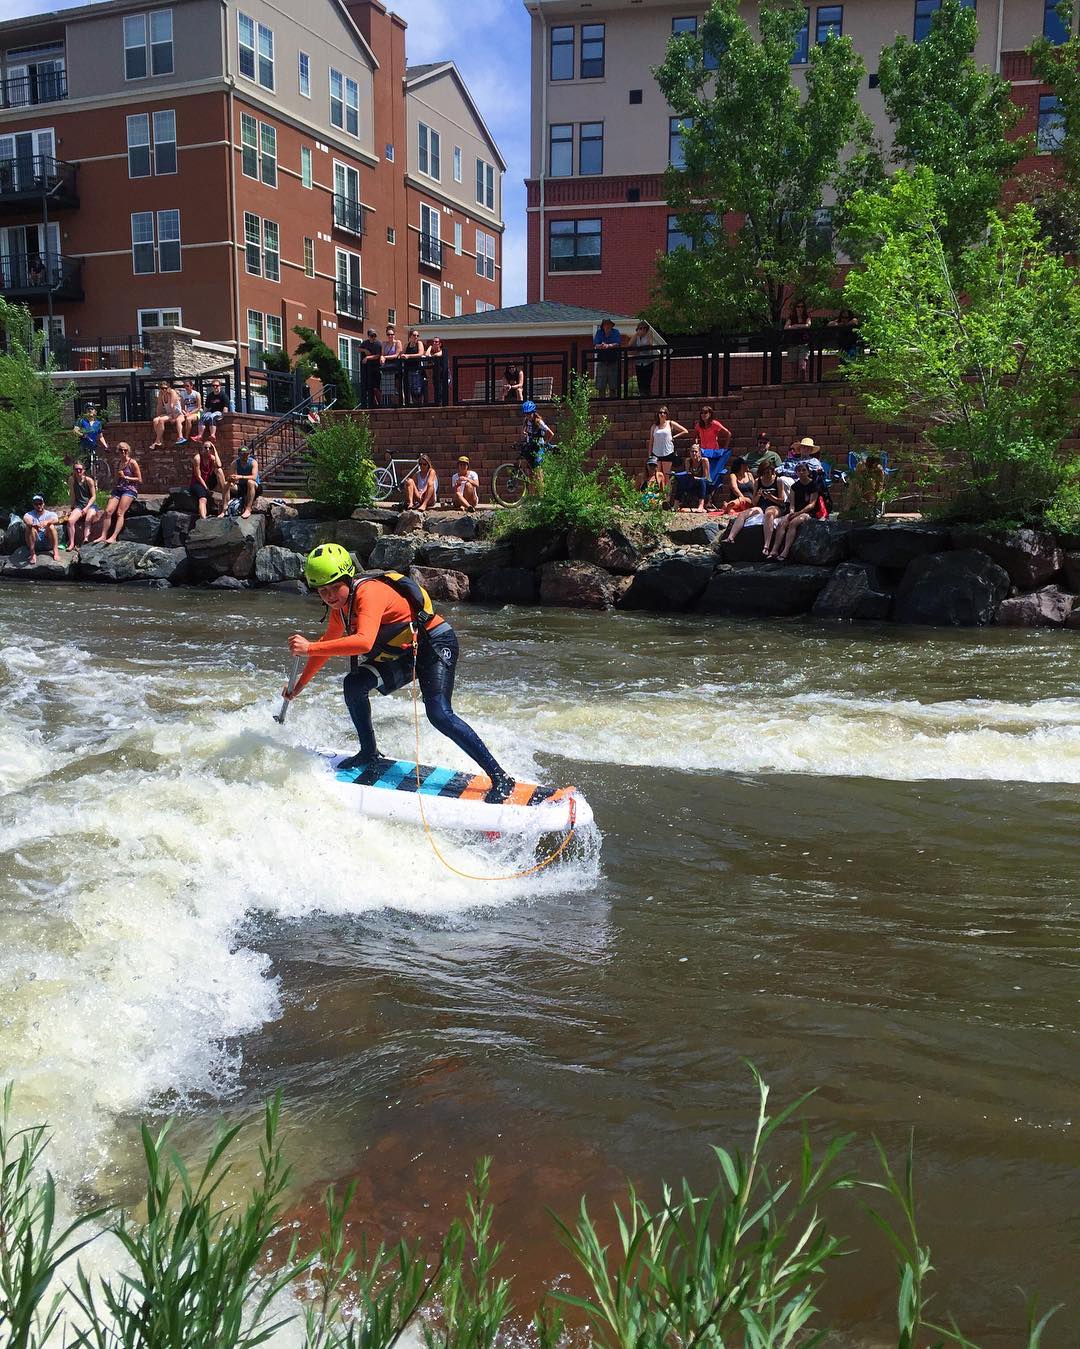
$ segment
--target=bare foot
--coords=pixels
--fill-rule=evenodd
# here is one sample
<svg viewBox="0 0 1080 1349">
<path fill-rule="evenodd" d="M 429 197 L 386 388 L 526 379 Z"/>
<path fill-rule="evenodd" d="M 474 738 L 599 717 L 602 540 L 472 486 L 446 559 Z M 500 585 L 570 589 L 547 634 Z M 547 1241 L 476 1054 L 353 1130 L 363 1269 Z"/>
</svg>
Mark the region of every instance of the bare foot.
<svg viewBox="0 0 1080 1349">
<path fill-rule="evenodd" d="M 59 553 L 57 549 L 52 552 L 52 559 L 57 562 L 59 562 Z"/>
<path fill-rule="evenodd" d="M 31 554 L 28 559 L 28 564 L 32 565 L 36 563 L 37 559 L 36 554 Z"/>
<path fill-rule="evenodd" d="M 251 510 L 246 510 L 241 512 L 241 518 L 246 519 L 250 518 L 251 514 Z"/>
</svg>

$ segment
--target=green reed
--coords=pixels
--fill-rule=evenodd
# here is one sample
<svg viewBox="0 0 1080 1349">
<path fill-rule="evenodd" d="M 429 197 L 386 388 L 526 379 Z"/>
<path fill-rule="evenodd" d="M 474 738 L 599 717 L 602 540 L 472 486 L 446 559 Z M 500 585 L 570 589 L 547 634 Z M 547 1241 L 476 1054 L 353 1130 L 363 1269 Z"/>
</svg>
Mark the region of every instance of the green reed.
<svg viewBox="0 0 1080 1349">
<path fill-rule="evenodd" d="M 290 1323 L 304 1349 L 392 1349 L 409 1330 L 429 1349 L 489 1349 L 520 1340 L 523 1310 L 512 1305 L 511 1281 L 496 1272 L 504 1249 L 493 1237 L 489 1158 L 480 1160 L 461 1215 L 429 1250 L 419 1241 L 372 1245 L 364 1233 L 351 1242 L 348 1217 L 355 1186 L 325 1192 L 326 1222 L 316 1248 L 303 1253 L 284 1222 L 290 1177 L 279 1140 L 280 1098 L 264 1109 L 257 1178 L 242 1201 L 227 1203 L 223 1191 L 239 1126 L 220 1132 L 200 1170 L 192 1173 L 170 1144 L 170 1125 L 142 1132 L 146 1171 L 145 1217 L 98 1209 L 58 1225 L 55 1182 L 42 1165 L 48 1141 L 44 1127 L 14 1128 L 8 1087 L 0 1120 L 0 1349 L 43 1349 L 51 1335 L 73 1349 L 254 1349 Z M 926 1319 L 931 1258 L 917 1227 L 912 1144 L 898 1173 L 875 1139 L 881 1176 L 864 1181 L 844 1165 L 851 1134 L 815 1149 L 804 1125 L 797 1163 L 783 1179 L 767 1157 L 775 1136 L 802 1109 L 806 1096 L 771 1116 L 768 1087 L 755 1071 L 759 1109 L 748 1149 L 714 1148 L 717 1183 L 700 1195 L 686 1182 L 664 1187 L 652 1206 L 630 1185 L 625 1205 L 615 1207 L 616 1242 L 604 1244 L 584 1199 L 572 1224 L 552 1215 L 586 1292 L 549 1291 L 531 1320 L 538 1349 L 582 1342 L 564 1325 L 563 1310 L 572 1313 L 593 1345 L 612 1349 L 806 1349 L 828 1336 L 817 1306 L 830 1272 L 850 1249 L 822 1215 L 829 1196 L 877 1191 L 876 1203 L 860 1201 L 884 1235 L 898 1268 L 896 1349 L 977 1349 L 953 1321 L 943 1326 Z M 75 1257 L 89 1241 L 116 1241 L 124 1258 L 117 1273 L 92 1276 Z M 1039 1317 L 1032 1302 L 1020 1344 L 1038 1349 L 1052 1310 Z"/>
</svg>

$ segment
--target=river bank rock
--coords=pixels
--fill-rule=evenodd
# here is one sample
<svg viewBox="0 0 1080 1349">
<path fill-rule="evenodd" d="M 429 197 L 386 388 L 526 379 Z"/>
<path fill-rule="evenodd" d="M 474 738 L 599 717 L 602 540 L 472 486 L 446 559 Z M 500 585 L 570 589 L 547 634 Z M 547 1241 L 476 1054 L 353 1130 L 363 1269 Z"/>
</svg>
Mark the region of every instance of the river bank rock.
<svg viewBox="0 0 1080 1349">
<path fill-rule="evenodd" d="M 511 535 L 507 541 L 512 551 L 512 564 L 519 567 L 536 568 L 547 562 L 567 559 L 567 532 L 562 529 L 546 526 L 537 526 Z"/>
<path fill-rule="evenodd" d="M 998 626 L 1027 627 L 1063 627 L 1077 605 L 1077 596 L 1053 587 L 1047 588 L 1003 600 L 998 608 L 994 621 Z"/>
<path fill-rule="evenodd" d="M 1063 580 L 1066 588 L 1075 593 L 1080 593 L 1080 551 L 1063 552 Z"/>
<path fill-rule="evenodd" d="M 960 550 L 947 553 L 928 554 L 915 558 L 906 569 L 896 593 L 893 618 L 900 623 L 946 626 L 975 626 L 991 623 L 1009 588 L 1008 573 L 985 554 L 976 550 Z"/>
<path fill-rule="evenodd" d="M 151 545 L 160 542 L 162 537 L 162 527 L 160 514 L 147 514 L 138 516 L 132 519 L 129 512 L 120 535 L 120 541 Z"/>
<path fill-rule="evenodd" d="M 435 542 L 428 542 L 419 560 L 428 566 L 462 571 L 472 579 L 494 568 L 510 566 L 513 558 L 512 550 L 507 544 L 483 541 L 465 541 L 453 539 L 442 539 Z"/>
<path fill-rule="evenodd" d="M 228 574 L 224 574 L 209 582 L 208 589 L 238 591 L 247 589 L 251 586 L 249 582 Z"/>
<path fill-rule="evenodd" d="M 693 512 L 675 513 L 665 517 L 664 528 L 671 546 L 679 547 L 694 546 L 712 546 L 717 544 L 726 526 L 726 521 L 722 522 L 715 518 L 710 518 L 705 512 Z"/>
<path fill-rule="evenodd" d="M 543 604 L 567 607 L 598 609 L 610 608 L 614 604 L 615 588 L 611 575 L 599 567 L 587 562 L 566 560 L 547 563 L 540 568 L 540 599 Z"/>
<path fill-rule="evenodd" d="M 145 554 L 151 550 L 149 545 L 141 543 L 122 540 L 112 544 L 97 543 L 86 545 L 79 550 L 76 569 L 79 580 L 108 583 L 119 583 L 131 581 L 138 577 L 140 564 Z"/>
<path fill-rule="evenodd" d="M 434 601 L 447 602 L 464 602 L 470 598 L 471 583 L 468 575 L 460 571 L 413 566 L 409 575 L 426 590 Z"/>
<path fill-rule="evenodd" d="M 480 603 L 533 605 L 539 601 L 539 581 L 537 572 L 528 568 L 511 566 L 492 569 L 476 578 L 471 587 L 471 598 Z"/>
<path fill-rule="evenodd" d="M 951 532 L 955 548 L 978 550 L 987 555 L 1008 573 L 1011 583 L 1023 591 L 1036 590 L 1046 585 L 1063 566 L 1064 556 L 1055 538 L 1050 534 L 1030 529 L 1022 529 L 1005 533 L 991 533 L 975 529 L 958 527 Z"/>
<path fill-rule="evenodd" d="M 725 539 L 719 544 L 719 556 L 726 563 L 734 565 L 749 565 L 758 566 L 763 565 L 764 528 L 762 524 L 743 526 L 733 540 Z"/>
<path fill-rule="evenodd" d="M 848 522 L 829 520 L 810 520 L 798 529 L 790 556 L 792 562 L 802 565 L 823 566 L 835 566 L 845 561 L 850 554 L 853 526 Z"/>
<path fill-rule="evenodd" d="M 417 534 L 398 535 L 384 534 L 377 539 L 367 558 L 367 565 L 372 570 L 395 570 L 406 574 L 417 560 L 424 549 L 425 540 L 423 535 Z"/>
<path fill-rule="evenodd" d="M 5 557 L 4 578 L 32 580 L 56 580 L 60 581 L 72 579 L 78 554 L 61 550 L 58 561 L 54 561 L 50 553 L 38 552 L 34 563 L 29 562 L 29 550 L 23 545 Z"/>
<path fill-rule="evenodd" d="M 254 582 L 258 585 L 274 585 L 284 581 L 303 580 L 305 555 L 280 546 L 272 544 L 263 546 L 256 552 L 253 573 Z"/>
<path fill-rule="evenodd" d="M 169 499 L 169 494 L 141 494 L 129 505 L 125 519 L 130 520 L 146 516 L 160 516 L 166 508 L 166 504 Z"/>
<path fill-rule="evenodd" d="M 194 517 L 189 514 L 176 511 L 166 511 L 161 516 L 161 545 L 167 548 L 184 547 L 191 530 Z"/>
<path fill-rule="evenodd" d="M 394 528 L 394 532 L 398 534 L 404 534 L 421 531 L 425 528 L 425 513 L 419 510 L 407 509 L 401 512 Z"/>
<path fill-rule="evenodd" d="M 770 563 L 760 567 L 722 567 L 714 573 L 697 605 L 699 612 L 738 616 L 786 617 L 808 612 L 830 578 L 830 570 L 824 567 L 800 566 Z"/>
<path fill-rule="evenodd" d="M 320 525 L 319 521 L 303 519 L 298 516 L 292 516 L 273 521 L 268 536 L 269 543 L 283 548 L 289 551 L 307 553 L 315 546 Z"/>
<path fill-rule="evenodd" d="M 885 584 L 878 569 L 867 563 L 845 562 L 837 567 L 814 602 L 811 612 L 815 618 L 840 621 L 886 619 L 892 604 L 892 596 Z"/>
<path fill-rule="evenodd" d="M 588 562 L 616 575 L 632 575 L 645 557 L 657 548 L 657 540 L 645 526 L 616 524 L 601 530 L 572 529 L 567 536 L 567 551 L 570 559 Z"/>
<path fill-rule="evenodd" d="M 350 518 L 378 524 L 383 526 L 385 530 L 392 532 L 396 524 L 399 511 L 380 507 L 360 507 L 352 511 Z"/>
<path fill-rule="evenodd" d="M 8 524 L 4 531 L 0 545 L 0 552 L 7 554 L 12 554 L 25 545 L 25 528 L 21 520 L 15 520 Z"/>
<path fill-rule="evenodd" d="M 186 544 L 193 580 L 211 582 L 220 577 L 228 576 L 246 580 L 253 573 L 255 556 L 265 541 L 265 524 L 263 516 L 253 516 L 246 520 L 235 517 L 197 520 L 189 535 Z"/>
<path fill-rule="evenodd" d="M 850 552 L 854 559 L 883 567 L 897 569 L 906 568 L 915 558 L 948 550 L 951 546 L 950 531 L 945 527 L 922 523 L 894 522 L 855 527 L 850 534 Z"/>
<path fill-rule="evenodd" d="M 633 577 L 630 585 L 621 599 L 621 607 L 629 609 L 657 610 L 663 612 L 690 609 L 699 599 L 718 564 L 717 556 L 713 549 L 705 547 L 663 549 L 651 555 Z"/>
<path fill-rule="evenodd" d="M 377 522 L 356 520 L 349 518 L 334 521 L 316 522 L 315 541 L 312 547 L 322 543 L 333 542 L 339 544 L 366 562 L 376 543 L 384 534 L 383 526 Z M 310 551 L 310 549 L 296 549 L 295 551 Z"/>
<path fill-rule="evenodd" d="M 428 515 L 423 526 L 429 535 L 453 538 L 470 541 L 481 537 L 480 522 L 484 517 L 479 517 L 475 514 L 458 511 L 440 511 Z"/>
<path fill-rule="evenodd" d="M 189 563 L 185 548 L 168 548 L 152 546 L 147 548 L 137 565 L 136 581 L 150 581 L 173 585 L 181 583 L 185 580 L 189 570 Z"/>
</svg>

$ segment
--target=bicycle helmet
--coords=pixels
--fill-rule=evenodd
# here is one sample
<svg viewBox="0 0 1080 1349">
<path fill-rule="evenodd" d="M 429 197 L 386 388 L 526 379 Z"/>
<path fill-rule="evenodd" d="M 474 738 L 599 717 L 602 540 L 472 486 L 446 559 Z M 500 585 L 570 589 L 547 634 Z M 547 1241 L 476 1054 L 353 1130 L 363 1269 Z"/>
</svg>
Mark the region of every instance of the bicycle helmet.
<svg viewBox="0 0 1080 1349">
<path fill-rule="evenodd" d="M 337 543 L 326 543 L 317 546 L 309 554 L 305 562 L 305 578 L 309 586 L 316 589 L 342 579 L 354 577 L 356 572 L 355 564 L 351 556 L 343 546 Z"/>
<path fill-rule="evenodd" d="M 522 412 L 527 415 L 534 413 L 537 411 L 536 403 L 531 400 L 526 400 L 522 405 Z"/>
</svg>

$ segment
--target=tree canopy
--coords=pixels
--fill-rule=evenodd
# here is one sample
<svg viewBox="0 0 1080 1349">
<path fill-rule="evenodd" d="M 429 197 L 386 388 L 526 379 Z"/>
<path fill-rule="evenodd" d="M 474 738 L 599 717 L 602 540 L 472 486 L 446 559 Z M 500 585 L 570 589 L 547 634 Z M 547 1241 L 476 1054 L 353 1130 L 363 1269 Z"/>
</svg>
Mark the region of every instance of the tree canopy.
<svg viewBox="0 0 1080 1349">
<path fill-rule="evenodd" d="M 1056 162 L 1053 168 L 1028 176 L 1024 184 L 1025 194 L 1032 199 L 1045 233 L 1059 253 L 1080 252 L 1080 35 L 1074 34 L 1067 42 L 1055 44 L 1042 35 L 1032 44 L 1033 72 L 1039 80 L 1052 88 L 1058 100 L 1058 118 L 1055 129 Z M 1057 7 L 1065 31 L 1072 31 L 1072 9 L 1067 3 Z"/>
<path fill-rule="evenodd" d="M 45 336 L 34 330 L 28 310 L 0 299 L 0 506 L 22 512 L 28 509 L 33 492 L 41 492 L 48 501 L 56 501 L 66 490 L 68 471 L 64 456 L 77 448 L 65 420 L 65 405 L 73 390 L 58 390 L 53 386 L 44 352 Z"/>
</svg>

